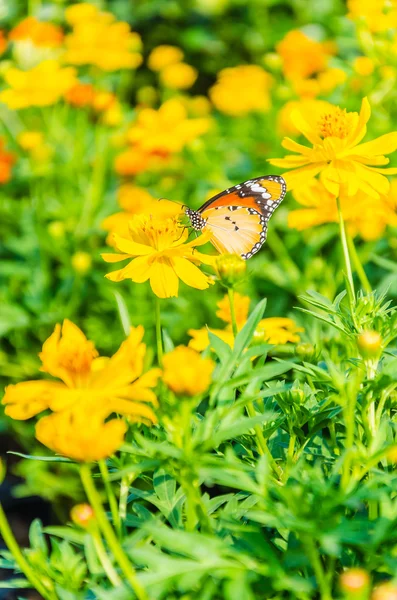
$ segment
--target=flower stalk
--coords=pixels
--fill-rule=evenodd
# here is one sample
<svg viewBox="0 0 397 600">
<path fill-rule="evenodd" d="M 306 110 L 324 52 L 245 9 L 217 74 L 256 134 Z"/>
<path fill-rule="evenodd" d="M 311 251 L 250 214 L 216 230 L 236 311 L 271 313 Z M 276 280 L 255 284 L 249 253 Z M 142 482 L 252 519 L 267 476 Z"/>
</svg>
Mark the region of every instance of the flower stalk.
<svg viewBox="0 0 397 600">
<path fill-rule="evenodd" d="M 125 553 L 120 544 L 115 533 L 108 520 L 101 501 L 100 497 L 93 481 L 90 467 L 87 463 L 83 463 L 80 468 L 80 474 L 83 486 L 88 499 L 94 510 L 99 527 L 105 539 L 126 579 L 130 584 L 136 595 L 139 600 L 148 600 L 148 597 L 143 587 L 139 581 L 135 570 Z"/>
</svg>

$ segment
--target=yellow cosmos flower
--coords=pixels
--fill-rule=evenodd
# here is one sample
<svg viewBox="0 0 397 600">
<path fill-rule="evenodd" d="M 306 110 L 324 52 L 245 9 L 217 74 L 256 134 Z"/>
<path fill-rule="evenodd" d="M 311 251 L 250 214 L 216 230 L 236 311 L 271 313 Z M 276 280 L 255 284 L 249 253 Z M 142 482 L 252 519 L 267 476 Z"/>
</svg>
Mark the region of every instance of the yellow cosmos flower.
<svg viewBox="0 0 397 600">
<path fill-rule="evenodd" d="M 61 28 L 49 22 L 42 22 L 32 16 L 24 19 L 17 24 L 9 33 L 9 39 L 14 42 L 29 41 L 34 45 L 40 47 L 59 47 L 63 41 L 63 32 Z"/>
<path fill-rule="evenodd" d="M 20 109 L 32 106 L 48 106 L 54 104 L 60 100 L 68 90 L 72 88 L 76 83 L 76 73 L 74 68 L 70 67 L 63 68 L 56 60 L 48 60 L 27 71 L 23 71 L 15 68 L 8 69 L 4 75 L 4 79 L 10 87 L 0 93 L 0 101 L 4 103 L 11 109 Z"/>
<path fill-rule="evenodd" d="M 124 210 L 108 217 L 102 222 L 102 228 L 109 231 L 108 242 L 111 246 L 113 234 L 117 234 L 121 237 L 128 238 L 129 234 L 129 223 L 134 215 L 143 214 L 164 218 L 177 217 L 181 212 L 181 204 L 164 199 L 156 199 L 145 189 L 135 185 L 126 183 L 120 186 L 117 193 L 118 202 Z"/>
<path fill-rule="evenodd" d="M 283 71 L 286 78 L 292 80 L 298 80 L 308 78 L 315 74 L 325 70 L 330 57 L 333 52 L 333 48 L 327 43 L 318 42 L 305 35 L 302 31 L 296 30 L 291 30 L 286 35 L 276 46 L 277 51 L 282 60 Z"/>
<path fill-rule="evenodd" d="M 299 328 L 291 318 L 272 317 L 260 321 L 254 334 L 254 341 L 259 342 L 266 342 L 270 344 L 284 344 L 288 342 L 298 342 L 300 339 L 297 333 L 304 330 Z M 225 329 L 212 329 L 205 328 L 197 330 L 189 329 L 188 334 L 192 338 L 189 342 L 189 347 L 199 352 L 207 348 L 210 344 L 209 335 L 209 331 L 214 334 L 231 347 L 234 345 L 234 336 L 232 331 L 231 322 L 230 306 L 228 297 L 226 294 L 225 297 L 217 303 L 218 309 L 217 316 L 228 324 Z M 249 297 L 234 293 L 236 318 L 238 329 L 242 328 L 247 320 L 250 301 Z"/>
<path fill-rule="evenodd" d="M 46 380 L 30 381 L 8 386 L 2 402 L 6 407 L 4 412 L 13 419 L 25 420 L 47 409 L 57 412 L 66 410 L 85 411 L 93 417 L 96 414 L 103 417 L 114 412 L 136 419 L 155 422 L 156 418 L 152 409 L 147 403 L 156 405 L 157 401 L 153 389 L 161 372 L 157 368 L 143 374 L 143 366 L 146 348 L 142 341 L 144 331 L 142 327 L 132 328 L 129 336 L 112 358 L 99 357 L 93 342 L 89 341 L 78 327 L 66 319 L 62 327 L 57 325 L 52 335 L 47 339 L 39 356 L 42 363 L 41 370 L 61 381 Z"/>
<path fill-rule="evenodd" d="M 31 151 L 43 144 L 43 133 L 39 131 L 24 131 L 17 136 L 17 141 L 19 145 L 23 150 L 27 151 Z"/>
<path fill-rule="evenodd" d="M 176 152 L 180 152 L 187 143 L 195 139 L 208 131 L 211 122 L 208 118 L 189 119 L 183 102 L 178 99 L 172 99 L 167 101 L 157 110 L 149 108 L 145 108 L 139 111 L 136 121 L 132 124 L 127 133 L 127 140 L 134 147 L 145 153 L 161 156 L 166 156 Z"/>
<path fill-rule="evenodd" d="M 206 392 L 210 385 L 212 373 L 215 367 L 215 363 L 210 358 L 202 358 L 199 353 L 190 347 L 183 346 L 179 346 L 172 351 L 164 355 L 163 360 L 163 380 L 166 384 L 175 394 L 183 396 L 193 396 Z"/>
<path fill-rule="evenodd" d="M 366 56 L 360 56 L 355 58 L 352 64 L 354 71 L 359 75 L 365 77 L 370 75 L 374 72 L 375 65 L 374 61 L 370 58 Z"/>
<path fill-rule="evenodd" d="M 281 159 L 273 159 L 269 161 L 272 165 L 294 169 L 284 175 L 289 189 L 304 188 L 308 179 L 321 173 L 321 179 L 328 191 L 336 195 L 354 196 L 359 190 L 377 199 L 383 194 L 388 194 L 389 182 L 385 175 L 397 173 L 397 168 L 385 169 L 381 167 L 390 161 L 383 155 L 393 152 L 397 147 L 397 132 L 389 133 L 369 142 L 360 144 L 366 133 L 366 125 L 370 117 L 370 108 L 368 100 L 363 98 L 360 114 L 343 110 L 337 107 L 322 115 L 319 121 L 306 120 L 297 112 L 293 113 L 292 118 L 296 128 L 313 144 L 311 148 L 297 143 L 289 138 L 285 138 L 282 145 L 287 149 L 297 153 Z"/>
<path fill-rule="evenodd" d="M 217 109 L 226 114 L 233 116 L 240 116 L 255 111 L 263 112 L 269 110 L 270 106 L 270 89 L 273 82 L 273 77 L 258 65 L 242 65 L 236 67 L 223 69 L 218 74 L 217 81 L 213 87 L 209 91 L 210 98 Z"/>
<path fill-rule="evenodd" d="M 178 63 L 182 61 L 184 57 L 183 51 L 179 48 L 174 46 L 168 45 L 160 45 L 153 49 L 148 58 L 148 66 L 150 70 L 156 71 L 160 71 L 166 67 L 170 65 Z"/>
<path fill-rule="evenodd" d="M 135 215 L 130 222 L 128 239 L 115 235 L 113 244 L 122 254 L 102 254 L 103 259 L 107 262 L 113 263 L 131 259 L 128 265 L 105 276 L 112 281 L 120 281 L 128 278 L 137 283 L 141 283 L 149 280 L 153 292 L 160 298 L 174 297 L 178 296 L 179 279 L 189 286 L 202 290 L 208 288 L 212 281 L 209 277 L 202 273 L 196 265 L 201 263 L 209 265 L 213 264 L 213 257 L 198 252 L 196 248 L 206 243 L 209 239 L 203 235 L 187 244 L 188 232 L 186 228 L 182 229 L 177 219 L 173 218 L 152 217 L 147 215 Z"/>
<path fill-rule="evenodd" d="M 380 32 L 396 28 L 397 26 L 397 7 L 395 1 L 385 0 L 348 0 L 347 4 L 348 10 L 348 18 L 359 22 L 365 25 L 371 32 Z"/>
<path fill-rule="evenodd" d="M 298 136 L 300 132 L 296 125 L 293 117 L 295 113 L 299 113 L 301 118 L 308 121 L 318 122 L 322 115 L 333 110 L 333 105 L 326 101 L 313 98 L 302 98 L 298 100 L 287 101 L 278 113 L 277 120 L 278 129 L 281 134 Z"/>
<path fill-rule="evenodd" d="M 87 462 L 100 460 L 113 455 L 123 443 L 127 427 L 126 423 L 120 419 L 115 419 L 105 422 L 103 416 L 79 410 L 74 411 L 67 410 L 41 418 L 36 425 L 36 438 L 47 447 L 57 453 L 75 460 Z"/>
<path fill-rule="evenodd" d="M 248 296 L 244 296 L 236 292 L 234 294 L 234 305 L 236 320 L 237 328 L 240 329 L 244 325 L 247 320 L 248 315 L 249 311 L 250 299 Z M 231 324 L 232 320 L 230 308 L 230 303 L 228 295 L 225 295 L 217 304 L 218 309 L 216 314 L 220 319 L 229 324 Z"/>
<path fill-rule="evenodd" d="M 198 74 L 197 70 L 192 66 L 182 62 L 178 63 L 172 64 L 165 67 L 161 70 L 160 77 L 161 84 L 170 89 L 188 89 L 194 84 L 197 78 Z"/>
<path fill-rule="evenodd" d="M 382 195 L 375 203 L 372 196 L 361 192 L 352 197 L 340 196 L 341 209 L 347 226 L 352 235 L 358 234 L 367 241 L 379 239 L 384 233 L 387 226 L 397 226 L 397 181 L 393 180 L 388 195 Z M 327 223 L 337 223 L 339 219 L 337 208 L 336 197 L 328 191 L 320 181 L 314 179 L 307 182 L 306 187 L 295 191 L 294 196 L 304 208 L 291 211 L 288 216 L 288 226 L 301 231 L 311 227 Z"/>
<path fill-rule="evenodd" d="M 289 342 L 296 343 L 300 341 L 300 337 L 297 333 L 304 332 L 303 328 L 297 326 L 293 319 L 278 317 L 271 317 L 263 319 L 260 321 L 254 334 L 254 340 L 260 342 L 265 342 L 276 345 L 281 344 L 285 344 Z"/>
<path fill-rule="evenodd" d="M 73 6 L 66 11 L 66 18 L 74 29 L 65 39 L 66 51 L 64 57 L 65 62 L 76 65 L 93 65 L 105 71 L 115 71 L 121 69 L 135 69 L 142 63 L 142 57 L 140 53 L 142 45 L 140 36 L 136 33 L 131 31 L 127 22 L 118 22 L 112 14 L 107 12 L 100 12 L 94 5 L 86 4 Z"/>
</svg>

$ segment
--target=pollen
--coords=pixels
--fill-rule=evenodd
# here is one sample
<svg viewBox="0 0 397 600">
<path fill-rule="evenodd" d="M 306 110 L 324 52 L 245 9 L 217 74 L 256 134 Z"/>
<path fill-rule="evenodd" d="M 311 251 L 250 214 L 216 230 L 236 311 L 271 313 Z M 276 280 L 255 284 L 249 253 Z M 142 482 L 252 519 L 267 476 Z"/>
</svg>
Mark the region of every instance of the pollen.
<svg viewBox="0 0 397 600">
<path fill-rule="evenodd" d="M 354 113 L 349 113 L 345 110 L 335 106 L 335 110 L 329 113 L 323 114 L 320 119 L 318 125 L 318 130 L 319 134 L 322 138 L 335 137 L 342 139 L 346 139 L 352 128 L 354 117 Z"/>
</svg>

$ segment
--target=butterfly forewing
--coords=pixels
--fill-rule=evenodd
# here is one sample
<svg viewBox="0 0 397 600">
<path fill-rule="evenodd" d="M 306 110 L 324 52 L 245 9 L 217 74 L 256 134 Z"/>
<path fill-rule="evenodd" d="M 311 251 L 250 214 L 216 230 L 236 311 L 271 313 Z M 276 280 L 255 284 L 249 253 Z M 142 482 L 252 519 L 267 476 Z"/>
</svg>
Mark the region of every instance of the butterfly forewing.
<svg viewBox="0 0 397 600">
<path fill-rule="evenodd" d="M 284 198 L 286 191 L 286 184 L 282 177 L 269 175 L 256 178 L 234 186 L 208 200 L 198 211 L 187 211 L 193 227 L 203 231 L 209 231 L 211 235 L 210 241 L 220 253 L 236 253 L 247 259 L 257 252 L 266 240 L 267 232 L 267 224 L 272 214 Z"/>
</svg>

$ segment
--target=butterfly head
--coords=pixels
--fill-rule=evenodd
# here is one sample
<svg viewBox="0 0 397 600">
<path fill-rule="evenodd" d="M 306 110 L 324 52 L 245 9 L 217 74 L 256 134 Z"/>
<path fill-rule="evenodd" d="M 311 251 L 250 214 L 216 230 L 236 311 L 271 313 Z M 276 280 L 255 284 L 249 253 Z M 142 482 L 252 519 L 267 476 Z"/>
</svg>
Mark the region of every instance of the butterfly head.
<svg viewBox="0 0 397 600">
<path fill-rule="evenodd" d="M 188 207 L 186 207 L 185 211 L 185 215 L 188 217 L 190 226 L 197 231 L 200 231 L 205 227 L 206 221 L 201 215 L 200 212 L 193 210 Z"/>
</svg>

